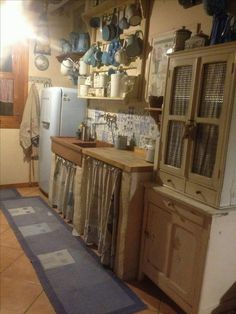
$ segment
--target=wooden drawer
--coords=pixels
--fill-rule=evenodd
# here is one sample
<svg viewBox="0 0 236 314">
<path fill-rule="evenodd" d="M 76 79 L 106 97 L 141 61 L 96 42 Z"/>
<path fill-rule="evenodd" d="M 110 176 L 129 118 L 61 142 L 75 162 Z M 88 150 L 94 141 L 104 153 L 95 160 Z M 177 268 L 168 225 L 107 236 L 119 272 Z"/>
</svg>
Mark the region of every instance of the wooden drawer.
<svg viewBox="0 0 236 314">
<path fill-rule="evenodd" d="M 162 185 L 164 185 L 177 190 L 183 192 L 185 187 L 185 182 L 183 178 L 180 178 L 169 174 L 161 171 L 159 173 L 159 183 Z"/>
<path fill-rule="evenodd" d="M 80 152 L 77 151 L 64 146 L 64 145 L 59 144 L 61 143 L 52 142 L 51 148 L 52 152 L 61 157 L 81 167 L 82 165 L 82 151 Z"/>
<path fill-rule="evenodd" d="M 205 225 L 205 221 L 206 217 L 202 214 L 193 208 L 193 207 L 185 205 L 178 201 L 176 201 L 168 197 L 163 196 L 156 192 L 150 192 L 149 195 L 148 200 L 157 206 L 166 210 L 170 212 L 175 213 L 181 216 L 182 217 L 187 219 L 201 226 Z"/>
<path fill-rule="evenodd" d="M 193 183 L 189 182 L 186 182 L 186 191 L 185 189 L 186 194 L 187 194 L 198 200 L 207 204 L 214 205 L 215 205 L 216 201 L 217 192 L 208 188 L 201 186 L 198 184 Z"/>
</svg>

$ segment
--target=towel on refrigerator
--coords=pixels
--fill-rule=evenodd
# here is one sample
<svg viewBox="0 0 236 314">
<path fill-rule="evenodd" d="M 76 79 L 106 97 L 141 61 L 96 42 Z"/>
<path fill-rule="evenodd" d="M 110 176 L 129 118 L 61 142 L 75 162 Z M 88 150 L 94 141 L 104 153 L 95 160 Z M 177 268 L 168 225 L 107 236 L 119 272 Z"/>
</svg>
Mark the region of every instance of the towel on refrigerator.
<svg viewBox="0 0 236 314">
<path fill-rule="evenodd" d="M 40 114 L 40 103 L 38 91 L 34 82 L 31 86 L 25 106 L 19 133 L 21 146 L 23 147 L 26 157 L 32 159 L 36 159 L 38 155 L 39 134 Z"/>
</svg>

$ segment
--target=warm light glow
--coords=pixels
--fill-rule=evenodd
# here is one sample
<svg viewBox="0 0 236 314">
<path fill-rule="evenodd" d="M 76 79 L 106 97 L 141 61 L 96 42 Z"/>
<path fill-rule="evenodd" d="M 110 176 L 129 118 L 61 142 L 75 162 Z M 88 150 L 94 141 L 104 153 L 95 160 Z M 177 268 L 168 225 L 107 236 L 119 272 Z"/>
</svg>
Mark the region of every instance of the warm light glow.
<svg viewBox="0 0 236 314">
<path fill-rule="evenodd" d="M 9 0 L 4 2 L 1 1 L 0 16 L 0 41 L 1 51 L 3 51 L 4 47 L 11 45 L 17 42 L 25 40 L 25 39 L 33 37 L 33 32 L 32 28 L 27 21 L 25 16 L 23 15 L 22 2 L 21 0 Z"/>
</svg>

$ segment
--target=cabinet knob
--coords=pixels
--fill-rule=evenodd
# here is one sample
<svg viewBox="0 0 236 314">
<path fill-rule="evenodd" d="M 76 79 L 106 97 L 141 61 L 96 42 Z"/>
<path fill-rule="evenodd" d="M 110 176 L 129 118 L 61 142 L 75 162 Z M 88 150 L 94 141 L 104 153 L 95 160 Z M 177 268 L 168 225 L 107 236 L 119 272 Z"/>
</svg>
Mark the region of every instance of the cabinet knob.
<svg viewBox="0 0 236 314">
<path fill-rule="evenodd" d="M 171 179 L 167 179 L 168 184 L 169 183 L 173 181 Z"/>
<path fill-rule="evenodd" d="M 170 201 L 168 201 L 167 204 L 168 207 L 173 207 L 173 203 Z"/>
<path fill-rule="evenodd" d="M 196 194 L 200 195 L 198 194 L 201 194 L 201 192 L 202 191 L 198 190 L 197 189 Z"/>
</svg>

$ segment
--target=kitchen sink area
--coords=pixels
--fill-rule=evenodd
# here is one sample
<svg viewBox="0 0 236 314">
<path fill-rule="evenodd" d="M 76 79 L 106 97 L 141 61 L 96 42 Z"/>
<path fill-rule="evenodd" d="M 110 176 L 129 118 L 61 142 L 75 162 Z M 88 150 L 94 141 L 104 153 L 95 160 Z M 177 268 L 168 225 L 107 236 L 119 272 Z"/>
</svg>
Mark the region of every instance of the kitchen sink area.
<svg viewBox="0 0 236 314">
<path fill-rule="evenodd" d="M 117 229 L 115 239 L 115 246 L 114 262 L 112 268 L 116 275 L 122 279 L 128 280 L 137 278 L 139 261 L 140 245 L 140 241 L 141 237 L 140 233 L 142 225 L 144 192 L 144 183 L 151 180 L 153 171 L 153 164 L 145 161 L 145 152 L 124 150 L 115 148 L 112 144 L 100 141 L 82 141 L 74 137 L 64 137 L 56 136 L 51 138 L 51 149 L 56 158 L 66 160 L 61 164 L 69 162 L 73 164 L 76 169 L 74 185 L 79 192 L 75 198 L 73 226 L 79 235 L 83 236 L 84 228 L 84 223 L 87 210 L 88 199 L 90 199 L 89 192 L 94 191 L 93 201 L 100 203 L 99 198 L 113 199 L 115 197 L 107 195 L 107 189 L 99 185 L 91 188 L 90 184 L 94 184 L 96 178 L 91 177 L 96 169 L 100 169 L 98 173 L 103 173 L 111 168 L 112 177 L 115 172 L 119 171 L 119 185 L 116 186 L 117 193 L 115 202 L 118 210 L 117 223 L 116 221 Z M 107 180 L 102 180 L 103 184 L 107 184 L 111 187 Z M 53 176 L 55 179 L 55 171 Z M 114 179 L 107 179 L 112 181 Z M 96 206 L 94 207 L 96 213 Z"/>
<path fill-rule="evenodd" d="M 51 145 L 51 149 L 53 153 L 62 157 L 63 158 L 72 162 L 79 166 L 82 166 L 82 149 L 85 148 L 94 147 L 92 148 L 99 147 L 111 147 L 114 145 L 100 141 L 84 141 L 80 140 L 75 137 L 66 137 L 54 136 L 56 137 L 51 137 L 52 144 Z"/>
<path fill-rule="evenodd" d="M 119 168 L 124 171 L 130 172 L 134 172 L 153 171 L 153 164 L 145 161 L 144 153 L 133 151 L 117 149 L 111 144 L 106 142 L 95 140 L 97 141 L 84 141 L 77 139 L 74 137 L 63 137 L 57 136 L 51 137 L 52 143 L 51 149 L 53 153 L 82 167 L 82 154 L 92 157 L 112 165 Z"/>
</svg>

